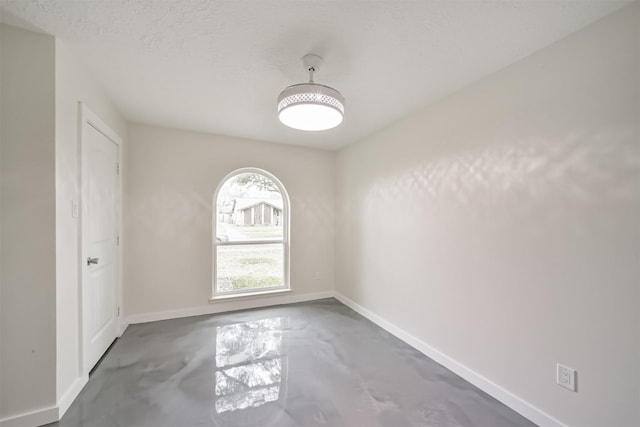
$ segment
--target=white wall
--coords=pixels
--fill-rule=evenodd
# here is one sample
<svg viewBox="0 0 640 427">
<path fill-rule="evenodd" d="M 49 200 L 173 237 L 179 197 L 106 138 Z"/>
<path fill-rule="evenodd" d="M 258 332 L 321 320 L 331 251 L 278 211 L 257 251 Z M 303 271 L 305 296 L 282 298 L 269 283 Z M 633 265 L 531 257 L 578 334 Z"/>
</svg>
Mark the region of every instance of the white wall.
<svg viewBox="0 0 640 427">
<path fill-rule="evenodd" d="M 0 25 L 0 69 L 1 114 L 0 118 L 1 184 L 1 287 L 0 342 L 2 346 L 0 370 L 0 420 L 24 413 L 54 407 L 56 402 L 55 283 L 55 212 L 54 129 L 55 125 L 54 84 L 54 39 L 49 36 L 22 30 L 6 25 Z"/>
<path fill-rule="evenodd" d="M 293 299 L 333 290 L 334 283 L 334 172 L 335 154 L 331 152 L 213 135 L 132 124 L 129 129 L 129 147 L 125 186 L 126 199 L 124 255 L 125 259 L 124 308 L 126 315 L 135 320 L 219 311 L 225 309 L 246 307 L 241 303 L 210 303 L 212 275 L 212 202 L 217 185 L 229 172 L 244 167 L 259 167 L 275 175 L 285 185 L 291 200 L 291 283 Z M 282 301 L 279 297 L 260 297 L 267 303 Z M 314 279 L 317 271 L 321 279 Z"/>
<path fill-rule="evenodd" d="M 0 399 L 0 420 L 19 425 L 35 424 L 55 420 L 59 412 L 57 406 L 63 402 L 64 410 L 80 390 L 78 298 L 79 220 L 71 216 L 72 200 L 79 201 L 78 148 L 78 101 L 83 101 L 116 130 L 122 136 L 126 136 L 126 123 L 61 42 L 50 36 L 2 25 L 2 246 L 1 250 L 2 306 L 2 345 Z"/>
<path fill-rule="evenodd" d="M 636 3 L 399 123 L 339 152 L 337 169 L 336 252 L 337 290 L 358 304 L 570 426 L 640 426 L 640 329 L 640 144 L 638 126 L 640 122 L 639 57 L 640 4 Z M 577 369 L 579 391 L 575 394 L 554 384 L 557 361 Z"/>
<path fill-rule="evenodd" d="M 78 390 L 74 390 L 73 386 L 79 387 L 81 371 L 79 356 L 79 282 L 80 274 L 78 262 L 81 249 L 79 242 L 80 218 L 72 218 L 72 201 L 80 202 L 79 171 L 78 105 L 80 100 L 96 114 L 126 141 L 127 124 L 96 83 L 68 50 L 62 41 L 57 38 L 55 43 L 56 127 L 55 131 L 56 145 L 55 159 L 56 175 L 56 278 L 57 356 L 57 392 L 58 400 L 67 400 L 63 405 L 68 404 Z"/>
</svg>

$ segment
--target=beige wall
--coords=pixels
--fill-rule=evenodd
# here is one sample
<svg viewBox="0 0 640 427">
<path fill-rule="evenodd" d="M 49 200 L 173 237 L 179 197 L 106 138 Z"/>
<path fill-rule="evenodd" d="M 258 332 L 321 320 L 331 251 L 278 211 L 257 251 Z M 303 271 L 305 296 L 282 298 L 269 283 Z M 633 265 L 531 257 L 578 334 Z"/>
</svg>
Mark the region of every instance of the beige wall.
<svg viewBox="0 0 640 427">
<path fill-rule="evenodd" d="M 67 49 L 63 42 L 57 39 L 55 43 L 56 127 L 55 131 L 56 145 L 55 159 L 56 175 L 56 282 L 57 352 L 58 356 L 57 371 L 57 394 L 60 401 L 80 377 L 79 344 L 79 272 L 80 247 L 79 243 L 80 219 L 72 217 L 72 201 L 80 202 L 79 168 L 78 109 L 78 102 L 81 101 L 116 132 L 126 142 L 127 124 L 96 83 Z"/>
<path fill-rule="evenodd" d="M 2 152 L 2 259 L 1 266 L 2 328 L 0 420 L 24 415 L 17 423 L 35 424 L 56 419 L 61 399 L 71 400 L 80 387 L 78 297 L 79 219 L 71 217 L 72 201 L 79 202 L 78 145 L 78 101 L 83 101 L 122 136 L 126 136 L 126 123 L 61 42 L 50 36 L 2 25 Z"/>
<path fill-rule="evenodd" d="M 640 344 L 640 145 L 638 127 L 640 122 L 639 59 L 640 4 L 636 3 L 431 107 L 340 152 L 337 165 L 336 258 L 338 292 L 562 422 L 577 426 L 640 426 Z M 557 361 L 577 369 L 579 393 L 573 393 L 554 384 Z"/>
<path fill-rule="evenodd" d="M 331 152 L 140 125 L 126 125 L 118 112 L 61 43 L 51 37 L 1 25 L 0 202 L 0 418 L 54 407 L 78 380 L 78 220 L 71 217 L 71 200 L 79 200 L 77 120 L 77 101 L 83 101 L 129 143 L 125 148 L 125 283 L 124 308 L 126 316 L 214 311 L 224 305 L 207 304 L 211 293 L 211 221 L 213 192 L 224 175 L 240 167 L 254 166 L 271 172 L 286 185 L 292 203 L 291 284 L 296 298 L 332 291 L 336 261 L 337 291 L 568 425 L 640 425 L 640 238 L 639 49 L 640 7 L 636 4 L 337 154 Z M 578 394 L 555 386 L 555 365 L 558 361 L 578 369 Z"/>
<path fill-rule="evenodd" d="M 212 206 L 214 193 L 219 183 L 229 173 L 241 167 L 257 167 L 272 173 L 282 182 L 289 194 L 291 202 L 291 258 L 290 273 L 292 293 L 295 298 L 333 290 L 334 234 L 334 153 L 325 151 L 205 134 L 132 124 L 129 129 L 128 167 L 125 172 L 125 281 L 124 309 L 127 316 L 138 317 L 151 313 L 170 313 L 181 315 L 240 307 L 240 305 L 225 306 L 218 302 L 210 305 L 212 278 Z M 277 297 L 265 297 L 268 302 L 278 302 Z"/>
<path fill-rule="evenodd" d="M 1 100 L 0 111 L 1 206 L 0 319 L 0 419 L 7 418 L 26 412 L 55 407 L 56 402 L 55 284 L 55 186 L 54 133 L 55 123 L 54 38 L 4 25 L 0 25 L 0 84 Z"/>
</svg>

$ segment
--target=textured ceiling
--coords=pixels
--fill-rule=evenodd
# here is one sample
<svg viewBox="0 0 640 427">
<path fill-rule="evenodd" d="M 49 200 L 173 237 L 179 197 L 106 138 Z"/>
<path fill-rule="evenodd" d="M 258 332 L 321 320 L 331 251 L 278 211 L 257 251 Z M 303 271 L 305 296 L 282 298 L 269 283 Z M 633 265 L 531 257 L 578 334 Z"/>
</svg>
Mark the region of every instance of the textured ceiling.
<svg viewBox="0 0 640 427">
<path fill-rule="evenodd" d="M 497 70 L 504 67 L 610 13 L 629 2 L 608 0 L 540 1 L 329 1 L 261 0 L 245 1 L 165 0 L 51 1 L 0 0 L 0 20 L 56 35 L 78 56 L 129 121 L 277 142 L 332 149 L 345 146 Z M 307 80 L 299 58 L 310 52 L 326 58 L 316 77 L 316 81 L 339 89 L 347 99 L 344 124 L 330 131 L 312 133 L 292 130 L 280 124 L 275 111 L 277 94 L 286 86 Z"/>
</svg>

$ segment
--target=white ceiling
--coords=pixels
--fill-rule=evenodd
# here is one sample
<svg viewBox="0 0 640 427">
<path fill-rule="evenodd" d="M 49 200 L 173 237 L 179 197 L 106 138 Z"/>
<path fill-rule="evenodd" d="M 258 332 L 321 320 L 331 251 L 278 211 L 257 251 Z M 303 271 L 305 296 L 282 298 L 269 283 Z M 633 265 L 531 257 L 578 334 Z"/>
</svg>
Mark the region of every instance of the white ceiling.
<svg viewBox="0 0 640 427">
<path fill-rule="evenodd" d="M 1 20 L 56 35 L 80 58 L 129 121 L 277 142 L 332 149 L 343 147 L 497 70 L 504 67 L 618 9 L 629 1 L 598 0 L 548 1 L 533 0 L 519 1 L 411 1 L 233 0 L 220 1 L 198 0 L 52 0 L 46 1 L 0 0 Z M 339 89 L 347 100 L 344 124 L 330 131 L 312 133 L 288 129 L 276 119 L 276 98 L 284 87 L 307 80 L 299 58 L 312 52 L 326 59 L 316 76 L 316 81 Z"/>
</svg>

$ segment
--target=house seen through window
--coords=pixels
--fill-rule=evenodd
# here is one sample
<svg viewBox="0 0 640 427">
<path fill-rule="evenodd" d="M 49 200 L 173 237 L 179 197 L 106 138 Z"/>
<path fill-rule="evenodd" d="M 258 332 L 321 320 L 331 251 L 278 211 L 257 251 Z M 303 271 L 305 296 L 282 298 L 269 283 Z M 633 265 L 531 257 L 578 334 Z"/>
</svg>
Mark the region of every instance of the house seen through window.
<svg viewBox="0 0 640 427">
<path fill-rule="evenodd" d="M 283 186 L 275 177 L 264 171 L 257 169 L 241 169 L 226 177 L 221 184 L 215 196 L 214 247 L 214 295 L 237 294 L 289 288 L 288 277 L 288 234 L 289 208 L 288 197 Z"/>
</svg>

